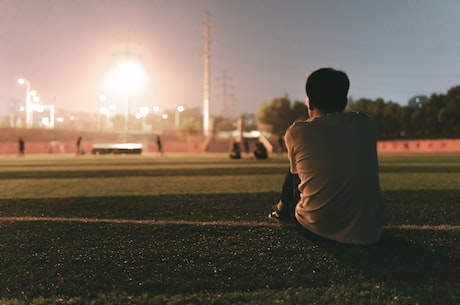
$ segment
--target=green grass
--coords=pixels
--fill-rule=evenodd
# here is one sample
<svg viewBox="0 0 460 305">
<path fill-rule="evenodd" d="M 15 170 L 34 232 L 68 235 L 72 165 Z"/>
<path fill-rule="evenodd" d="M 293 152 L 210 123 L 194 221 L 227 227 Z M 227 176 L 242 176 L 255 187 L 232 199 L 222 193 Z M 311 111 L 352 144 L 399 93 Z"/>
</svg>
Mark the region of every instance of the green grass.
<svg viewBox="0 0 460 305">
<path fill-rule="evenodd" d="M 0 248 L 0 304 L 309 304 L 460 304 L 459 270 L 460 260 L 459 231 L 460 155 L 380 155 L 381 180 L 387 215 L 387 225 L 381 242 L 373 246 L 349 246 L 317 238 L 295 226 L 280 226 L 266 222 L 266 216 L 277 197 L 287 166 L 286 156 L 275 156 L 265 161 L 248 160 L 229 160 L 225 154 L 151 156 L 116 156 L 52 157 L 0 158 Z M 5 217 L 38 217 L 25 221 L 5 220 Z M 88 221 L 74 221 L 77 217 Z"/>
</svg>

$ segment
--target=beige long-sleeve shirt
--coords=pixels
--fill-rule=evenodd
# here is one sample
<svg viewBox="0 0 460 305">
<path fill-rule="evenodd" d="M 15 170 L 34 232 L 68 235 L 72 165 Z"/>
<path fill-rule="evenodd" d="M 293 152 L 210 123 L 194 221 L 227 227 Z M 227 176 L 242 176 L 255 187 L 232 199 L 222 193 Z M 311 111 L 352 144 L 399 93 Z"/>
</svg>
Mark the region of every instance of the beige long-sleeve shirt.
<svg viewBox="0 0 460 305">
<path fill-rule="evenodd" d="M 285 139 L 289 156 L 291 172 L 299 175 L 300 180 L 299 189 L 302 197 L 296 207 L 295 215 L 299 223 L 308 230 L 318 235 L 341 242 L 355 244 L 372 244 L 377 242 L 380 238 L 384 220 L 384 211 L 381 194 L 378 172 L 378 164 L 376 148 L 376 129 L 374 121 L 368 116 L 361 113 L 344 112 L 324 115 L 308 121 L 294 123 L 286 132 Z"/>
</svg>

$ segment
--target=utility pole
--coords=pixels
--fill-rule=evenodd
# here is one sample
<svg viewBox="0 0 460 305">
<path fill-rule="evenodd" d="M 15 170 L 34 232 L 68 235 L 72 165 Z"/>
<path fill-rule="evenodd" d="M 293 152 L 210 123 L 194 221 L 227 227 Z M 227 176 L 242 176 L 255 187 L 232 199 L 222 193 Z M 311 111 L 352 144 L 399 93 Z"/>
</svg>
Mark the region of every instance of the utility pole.
<svg viewBox="0 0 460 305">
<path fill-rule="evenodd" d="M 203 129 L 204 135 L 208 136 L 210 132 L 209 115 L 210 91 L 210 41 L 211 43 L 210 36 L 210 13 L 207 11 L 205 11 L 204 38 L 204 88 L 203 111 Z"/>
<path fill-rule="evenodd" d="M 224 69 L 225 70 L 222 70 L 221 84 L 222 107 L 223 107 L 222 112 L 222 116 L 226 118 L 233 118 L 233 117 L 235 110 L 235 98 L 233 92 L 232 77 L 228 75 L 228 70 Z"/>
</svg>

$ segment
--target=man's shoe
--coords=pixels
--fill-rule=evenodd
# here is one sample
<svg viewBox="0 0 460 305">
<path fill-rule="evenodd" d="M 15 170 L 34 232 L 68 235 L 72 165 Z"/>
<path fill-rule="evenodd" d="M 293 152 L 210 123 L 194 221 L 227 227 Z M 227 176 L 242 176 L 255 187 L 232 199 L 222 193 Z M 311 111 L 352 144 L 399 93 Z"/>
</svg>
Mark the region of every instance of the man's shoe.
<svg viewBox="0 0 460 305">
<path fill-rule="evenodd" d="M 284 210 L 279 210 L 277 207 L 277 205 L 275 205 L 272 212 L 268 214 L 268 218 L 269 220 L 273 220 L 275 221 L 289 223 L 294 221 L 293 215 L 291 215 L 288 211 Z"/>
</svg>

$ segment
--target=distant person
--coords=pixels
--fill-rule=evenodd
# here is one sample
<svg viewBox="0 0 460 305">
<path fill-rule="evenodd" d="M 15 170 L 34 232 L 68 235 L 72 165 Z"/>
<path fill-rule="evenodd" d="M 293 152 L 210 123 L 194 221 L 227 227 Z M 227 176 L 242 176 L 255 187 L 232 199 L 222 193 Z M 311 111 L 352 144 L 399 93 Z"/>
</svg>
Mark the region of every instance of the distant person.
<svg viewBox="0 0 460 305">
<path fill-rule="evenodd" d="M 161 154 L 163 154 L 163 151 L 161 138 L 158 134 L 156 140 L 156 141 L 158 152 Z"/>
<path fill-rule="evenodd" d="M 257 159 L 266 159 L 268 158 L 268 154 L 267 150 L 265 146 L 262 142 L 258 142 L 257 144 L 256 142 L 256 148 L 254 151 L 254 157 Z"/>
<path fill-rule="evenodd" d="M 233 159 L 241 159 L 241 148 L 239 143 L 238 142 L 234 142 L 232 148 L 230 155 L 230 158 Z"/>
<path fill-rule="evenodd" d="M 19 154 L 20 156 L 24 156 L 25 152 L 25 141 L 21 138 L 19 138 L 18 141 Z"/>
<path fill-rule="evenodd" d="M 81 146 L 82 138 L 80 135 L 77 139 L 76 146 L 76 153 L 77 155 L 81 155 L 82 153 Z"/>
<path fill-rule="evenodd" d="M 270 219 L 298 222 L 305 229 L 321 237 L 344 243 L 365 245 L 377 243 L 380 239 L 384 222 L 384 211 L 380 187 L 376 146 L 376 126 L 374 120 L 365 114 L 356 112 L 344 112 L 348 101 L 349 79 L 344 72 L 324 67 L 312 73 L 306 81 L 306 89 L 309 120 L 292 123 L 285 133 L 285 139 L 290 165 L 290 169 L 285 178 L 281 193 L 280 200 L 269 215 Z"/>
</svg>

